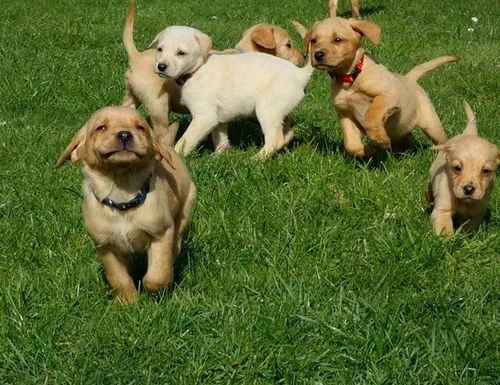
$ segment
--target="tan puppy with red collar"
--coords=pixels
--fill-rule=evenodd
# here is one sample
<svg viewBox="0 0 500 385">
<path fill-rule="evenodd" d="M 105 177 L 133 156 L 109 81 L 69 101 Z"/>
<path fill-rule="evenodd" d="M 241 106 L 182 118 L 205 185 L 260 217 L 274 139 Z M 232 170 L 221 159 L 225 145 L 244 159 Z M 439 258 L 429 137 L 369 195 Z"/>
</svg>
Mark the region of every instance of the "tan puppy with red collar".
<svg viewBox="0 0 500 385">
<path fill-rule="evenodd" d="M 497 146 L 480 137 L 477 131 L 475 115 L 469 105 L 465 101 L 464 106 L 468 121 L 466 128 L 462 134 L 452 138 L 442 145 L 434 147 L 439 151 L 436 159 L 431 166 L 428 199 L 433 208 L 431 217 L 434 230 L 436 234 L 448 237 L 453 236 L 455 224 L 462 227 L 466 230 L 472 230 L 478 227 L 486 215 L 490 196 L 494 186 L 496 170 L 500 162 L 500 152 Z"/>
<path fill-rule="evenodd" d="M 376 24 L 366 21 L 334 17 L 317 22 L 307 34 L 305 40 L 305 46 L 311 53 L 313 66 L 317 69 L 327 71 L 331 78 L 331 92 L 333 105 L 339 117 L 344 136 L 344 147 L 350 155 L 360 158 L 372 155 L 372 151 L 362 142 L 365 134 L 376 147 L 387 150 L 393 147 L 403 147 L 408 141 L 411 131 L 416 127 L 420 127 L 429 138 L 436 144 L 444 143 L 447 139 L 445 132 L 429 98 L 423 88 L 417 84 L 418 79 L 442 65 L 456 61 L 457 57 L 445 56 L 417 66 L 405 75 L 390 72 L 387 68 L 371 59 L 363 50 L 361 43 L 363 36 L 378 46 L 381 36 L 381 30 Z"/>
</svg>

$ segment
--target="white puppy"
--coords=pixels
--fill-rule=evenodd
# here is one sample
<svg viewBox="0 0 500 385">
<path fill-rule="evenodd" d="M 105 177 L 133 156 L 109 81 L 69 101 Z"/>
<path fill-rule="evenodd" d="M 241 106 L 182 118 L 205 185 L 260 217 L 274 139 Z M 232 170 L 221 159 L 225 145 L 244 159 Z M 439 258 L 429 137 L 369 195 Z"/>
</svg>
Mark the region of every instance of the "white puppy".
<svg viewBox="0 0 500 385">
<path fill-rule="evenodd" d="M 152 47 L 156 47 L 156 57 L 155 68 L 158 74 L 177 80 L 181 78 L 183 74 L 192 73 L 196 71 L 207 59 L 212 46 L 212 41 L 210 37 L 202 32 L 194 28 L 183 26 L 172 26 L 165 29 L 157 35 L 151 44 Z"/>
<path fill-rule="evenodd" d="M 287 145 L 293 137 L 293 130 L 289 127 L 284 128 L 285 119 L 302 100 L 304 96 L 304 89 L 312 75 L 313 69 L 309 60 L 305 67 L 299 68 L 290 62 L 270 55 L 259 53 L 249 53 L 229 55 L 212 55 L 206 59 L 208 53 L 200 43 L 189 46 L 174 42 L 171 35 L 165 36 L 160 34 L 157 39 L 156 69 L 160 75 L 174 78 L 182 87 L 181 103 L 189 109 L 192 115 L 192 121 L 187 130 L 175 146 L 176 151 L 186 156 L 207 136 L 211 133 L 217 153 L 229 147 L 227 132 L 227 123 L 239 118 L 256 116 L 264 133 L 265 145 L 258 155 L 259 158 L 266 158 Z"/>
</svg>

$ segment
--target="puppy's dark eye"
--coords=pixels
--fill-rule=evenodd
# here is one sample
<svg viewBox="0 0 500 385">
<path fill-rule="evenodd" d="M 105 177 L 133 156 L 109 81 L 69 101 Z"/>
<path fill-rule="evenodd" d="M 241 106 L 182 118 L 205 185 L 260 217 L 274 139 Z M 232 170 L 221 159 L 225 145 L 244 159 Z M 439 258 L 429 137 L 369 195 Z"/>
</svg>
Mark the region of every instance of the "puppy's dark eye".
<svg viewBox="0 0 500 385">
<path fill-rule="evenodd" d="M 485 168 L 485 169 L 482 170 L 483 175 L 488 176 L 492 174 L 493 172 L 493 170 Z"/>
<path fill-rule="evenodd" d="M 182 56 L 186 55 L 186 52 L 182 50 L 178 50 L 177 53 L 178 56 Z"/>
<path fill-rule="evenodd" d="M 454 165 L 456 166 L 453 166 L 453 170 L 458 173 L 460 173 L 462 170 L 462 166 L 458 165 Z"/>
<path fill-rule="evenodd" d="M 106 130 L 106 126 L 104 125 L 100 125 L 94 130 L 97 132 L 101 132 Z"/>
<path fill-rule="evenodd" d="M 291 49 L 292 47 L 292 45 L 289 41 L 286 45 L 287 48 Z"/>
<path fill-rule="evenodd" d="M 313 38 L 313 40 L 312 38 L 310 42 L 313 44 L 316 44 L 317 43 L 317 39 Z"/>
<path fill-rule="evenodd" d="M 158 47 L 157 50 L 158 52 L 162 52 L 164 50 L 160 47 Z"/>
<path fill-rule="evenodd" d="M 340 37 L 335 37 L 334 40 L 335 43 L 339 43 L 343 41 L 344 40 Z"/>
<path fill-rule="evenodd" d="M 136 128 L 138 130 L 143 132 L 144 130 L 145 132 L 145 127 L 141 125 L 137 125 Z"/>
</svg>

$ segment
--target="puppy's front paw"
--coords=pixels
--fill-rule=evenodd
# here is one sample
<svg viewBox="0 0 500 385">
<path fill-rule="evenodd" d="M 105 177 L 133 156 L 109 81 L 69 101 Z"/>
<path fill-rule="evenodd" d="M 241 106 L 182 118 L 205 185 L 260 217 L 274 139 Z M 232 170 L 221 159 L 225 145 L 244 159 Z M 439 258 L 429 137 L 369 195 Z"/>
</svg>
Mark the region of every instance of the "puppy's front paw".
<svg viewBox="0 0 500 385">
<path fill-rule="evenodd" d="M 171 288 L 173 281 L 173 273 L 174 272 L 170 271 L 163 274 L 153 274 L 147 273 L 143 280 L 143 285 L 145 289 L 148 293 L 152 294 L 156 293 L 161 290 Z"/>
<path fill-rule="evenodd" d="M 136 290 L 132 290 L 124 290 L 118 291 L 116 292 L 114 301 L 117 303 L 124 305 L 130 305 L 135 304 L 138 300 L 138 294 Z"/>
</svg>

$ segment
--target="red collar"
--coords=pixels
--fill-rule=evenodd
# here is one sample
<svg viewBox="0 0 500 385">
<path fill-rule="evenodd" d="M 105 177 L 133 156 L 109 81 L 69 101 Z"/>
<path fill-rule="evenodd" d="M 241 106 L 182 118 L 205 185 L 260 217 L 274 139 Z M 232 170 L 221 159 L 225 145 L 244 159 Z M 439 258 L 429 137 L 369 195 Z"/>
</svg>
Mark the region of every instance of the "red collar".
<svg viewBox="0 0 500 385">
<path fill-rule="evenodd" d="M 355 66 L 353 71 L 349 74 L 343 74 L 339 75 L 331 74 L 330 72 L 330 76 L 340 83 L 343 84 L 347 84 L 352 85 L 356 79 L 362 71 L 364 63 L 364 55 L 363 55 Z"/>
</svg>

